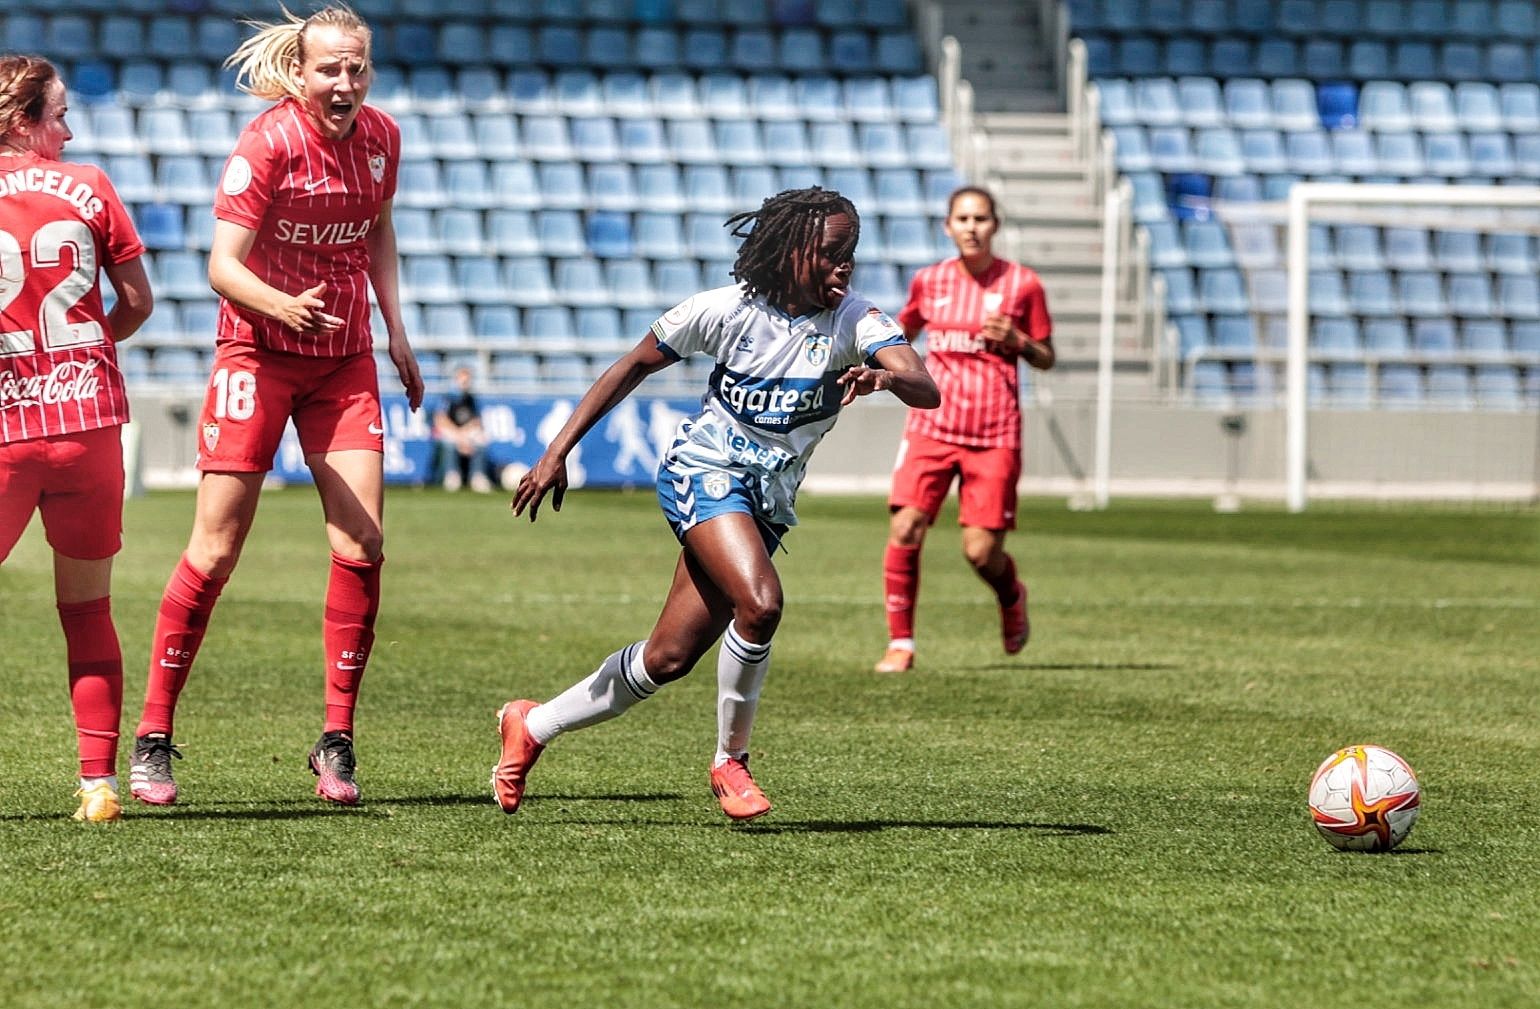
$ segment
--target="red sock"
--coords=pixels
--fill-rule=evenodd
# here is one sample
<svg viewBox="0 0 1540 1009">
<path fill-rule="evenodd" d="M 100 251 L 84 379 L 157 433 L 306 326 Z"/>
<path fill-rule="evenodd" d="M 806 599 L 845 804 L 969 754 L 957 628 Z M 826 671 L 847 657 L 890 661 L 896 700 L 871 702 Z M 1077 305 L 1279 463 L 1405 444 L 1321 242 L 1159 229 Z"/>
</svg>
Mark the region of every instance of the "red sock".
<svg viewBox="0 0 1540 1009">
<path fill-rule="evenodd" d="M 323 731 L 352 731 L 356 700 L 374 638 L 374 624 L 380 597 L 380 574 L 383 558 L 372 562 L 350 560 L 333 553 L 323 623 L 323 635 L 327 658 L 325 698 L 326 710 Z"/>
<path fill-rule="evenodd" d="M 119 642 L 111 616 L 110 595 L 81 603 L 59 603 L 57 607 L 66 640 L 70 695 L 77 735 L 81 778 L 107 777 L 114 774 L 122 705 L 122 660 Z"/>
<path fill-rule="evenodd" d="M 886 548 L 884 558 L 885 606 L 890 639 L 912 639 L 914 635 L 914 614 L 920 575 L 920 546 L 899 546 L 889 543 Z"/>
<path fill-rule="evenodd" d="M 1010 605 L 1016 601 L 1017 568 L 1013 558 L 1009 554 L 1005 554 L 1005 564 L 1001 572 L 993 577 L 981 574 L 981 576 L 996 594 L 998 602 L 1002 607 Z"/>
<path fill-rule="evenodd" d="M 205 633 L 210 615 L 228 578 L 212 578 L 191 567 L 184 554 L 171 575 L 161 602 L 155 628 L 142 718 L 136 730 L 137 735 L 158 732 L 172 735 L 175 706 Z"/>
</svg>

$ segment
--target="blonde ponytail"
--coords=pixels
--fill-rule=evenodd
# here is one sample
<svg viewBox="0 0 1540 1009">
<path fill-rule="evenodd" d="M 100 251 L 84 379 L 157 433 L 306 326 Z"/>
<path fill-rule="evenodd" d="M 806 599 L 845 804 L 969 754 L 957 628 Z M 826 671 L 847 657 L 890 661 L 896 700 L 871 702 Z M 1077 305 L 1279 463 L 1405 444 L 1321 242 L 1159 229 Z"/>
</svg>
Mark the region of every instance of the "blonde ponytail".
<svg viewBox="0 0 1540 1009">
<path fill-rule="evenodd" d="M 303 19 L 280 5 L 284 20 L 276 23 L 250 21 L 244 22 L 257 29 L 257 33 L 245 40 L 224 62 L 224 67 L 236 69 L 238 90 L 272 102 L 287 96 L 303 99 L 304 94 L 294 79 L 293 69 L 304 61 L 304 34 L 310 26 L 330 26 L 362 38 L 367 52 L 372 40 L 372 33 L 366 22 L 348 7 L 341 5 L 325 7 Z"/>
</svg>

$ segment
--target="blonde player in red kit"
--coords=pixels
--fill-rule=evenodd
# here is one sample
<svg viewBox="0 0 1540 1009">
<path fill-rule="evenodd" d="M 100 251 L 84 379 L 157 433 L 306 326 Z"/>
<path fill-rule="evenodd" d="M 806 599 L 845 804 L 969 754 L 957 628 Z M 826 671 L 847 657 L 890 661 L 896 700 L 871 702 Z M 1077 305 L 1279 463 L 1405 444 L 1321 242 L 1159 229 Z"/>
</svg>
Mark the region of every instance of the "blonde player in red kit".
<svg viewBox="0 0 1540 1009">
<path fill-rule="evenodd" d="M 201 475 L 192 535 L 163 595 L 154 634 L 146 695 L 131 767 L 130 792 L 140 801 L 161 805 L 175 802 L 173 714 L 218 596 L 237 562 L 285 425 L 292 419 L 323 504 L 331 561 L 322 625 L 326 657 L 324 723 L 308 759 L 321 798 L 348 806 L 360 802 L 353 742 L 354 707 L 373 641 L 382 563 L 383 423 L 374 359 L 368 294 L 371 286 L 387 329 L 389 353 L 414 411 L 423 399 L 423 382 L 402 322 L 398 290 L 398 257 L 391 212 L 400 153 L 400 130 L 389 116 L 364 104 L 372 76 L 370 28 L 350 9 L 333 7 L 259 28 L 226 62 L 238 69 L 241 90 L 276 103 L 245 127 L 219 181 L 214 206 L 216 222 L 208 269 L 211 286 L 221 297 L 215 359 L 197 431 Z"/>
<path fill-rule="evenodd" d="M 1032 269 L 994 256 L 991 245 L 999 225 L 994 198 L 986 189 L 967 185 L 950 194 L 945 228 L 959 255 L 918 270 L 898 320 L 910 340 L 926 333 L 926 364 L 942 393 L 939 410 L 909 410 L 889 495 L 890 531 L 884 558 L 885 605 L 890 640 L 877 672 L 902 672 L 913 668 L 915 657 L 915 610 L 920 579 L 919 560 L 924 539 L 955 479 L 959 484 L 963 552 L 973 569 L 994 593 L 999 607 L 1003 649 L 1018 654 L 1028 641 L 1027 590 L 1004 546 L 1007 532 L 1015 528 L 1016 486 L 1022 468 L 1018 361 L 1045 371 L 1055 364 L 1050 318 L 1041 281 Z"/>
<path fill-rule="evenodd" d="M 64 144 L 73 137 L 66 123 L 66 87 L 55 66 L 38 56 L 0 55 L 0 564 L 8 557 L 36 510 L 41 512 L 46 538 L 53 551 L 56 603 L 66 642 L 69 683 L 80 761 L 77 821 L 108 822 L 121 817 L 115 769 L 122 699 L 122 660 L 110 606 L 112 562 L 121 545 L 124 474 L 120 428 L 128 419 L 128 403 L 113 344 L 131 336 L 152 312 L 152 294 L 141 259 L 144 247 L 125 208 L 106 176 L 94 166 L 60 162 Z M 104 311 L 98 272 L 105 272 L 117 296 L 112 312 Z M 23 641 L 7 636 L 8 648 L 24 648 Z"/>
</svg>

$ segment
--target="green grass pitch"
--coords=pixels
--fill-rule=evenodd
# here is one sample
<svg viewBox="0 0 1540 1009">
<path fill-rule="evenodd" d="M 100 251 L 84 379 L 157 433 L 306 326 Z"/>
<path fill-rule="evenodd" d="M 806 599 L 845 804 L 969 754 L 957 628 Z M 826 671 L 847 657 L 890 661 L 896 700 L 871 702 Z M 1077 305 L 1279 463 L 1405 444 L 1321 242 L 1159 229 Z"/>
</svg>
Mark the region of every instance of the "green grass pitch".
<svg viewBox="0 0 1540 1009">
<path fill-rule="evenodd" d="M 1033 644 L 1014 660 L 1000 654 L 995 607 L 962 560 L 952 511 L 936 527 L 925 553 L 916 673 L 888 677 L 870 671 L 885 642 L 879 577 L 886 516 L 878 499 L 808 497 L 779 564 L 788 599 L 754 740 L 755 772 L 777 806 L 754 825 L 729 826 L 705 786 L 714 728 L 711 663 L 618 721 L 558 740 L 536 768 L 526 809 L 506 818 L 489 798 L 496 707 L 513 696 L 549 697 L 650 628 L 677 550 L 649 493 L 577 493 L 533 527 L 510 516 L 503 497 L 393 491 L 388 500 L 385 597 L 358 722 L 362 809 L 326 808 L 303 761 L 321 717 L 320 612 L 327 562 L 318 501 L 308 488 L 267 492 L 242 563 L 221 601 L 179 711 L 181 804 L 164 810 L 130 804 L 122 824 L 93 827 L 70 822 L 74 751 L 48 558 L 37 522 L 0 573 L 0 999 L 11 1007 L 247 1006 L 1042 1007 L 1515 1006 L 1540 1003 L 1540 724 L 1540 527 L 1535 512 L 1320 509 L 1297 517 L 1263 509 L 1218 516 L 1201 504 L 1119 503 L 1107 513 L 1069 513 L 1060 502 L 1025 502 L 1012 546 L 1032 587 Z M 1424 785 L 1423 817 L 1402 849 L 1380 856 L 1337 853 L 1316 836 L 1304 809 L 1307 778 L 1326 754 L 1350 742 L 1378 742 L 1406 756 Z M 125 741 L 137 720 L 155 605 L 191 523 L 191 495 L 164 492 L 129 502 L 113 602 L 126 659 Z"/>
</svg>

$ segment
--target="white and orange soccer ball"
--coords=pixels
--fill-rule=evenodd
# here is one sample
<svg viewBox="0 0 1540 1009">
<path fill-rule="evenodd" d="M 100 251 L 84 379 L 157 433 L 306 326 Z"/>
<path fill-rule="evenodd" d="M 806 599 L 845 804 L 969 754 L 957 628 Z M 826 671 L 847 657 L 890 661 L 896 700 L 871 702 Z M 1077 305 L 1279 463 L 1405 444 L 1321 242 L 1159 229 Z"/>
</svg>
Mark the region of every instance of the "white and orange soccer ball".
<svg viewBox="0 0 1540 1009">
<path fill-rule="evenodd" d="M 1419 783 L 1410 765 L 1392 750 L 1373 745 L 1351 745 L 1335 752 L 1320 765 L 1311 779 L 1308 801 L 1313 821 L 1321 836 L 1338 849 L 1362 851 L 1388 851 L 1405 839 L 1419 816 L 1421 797 Z"/>
</svg>

